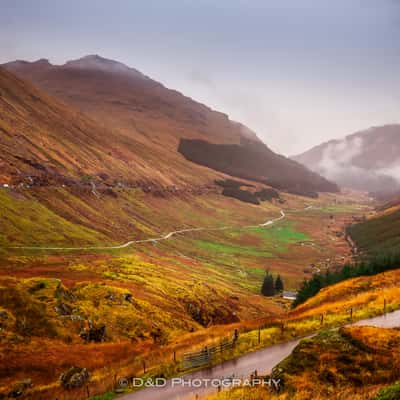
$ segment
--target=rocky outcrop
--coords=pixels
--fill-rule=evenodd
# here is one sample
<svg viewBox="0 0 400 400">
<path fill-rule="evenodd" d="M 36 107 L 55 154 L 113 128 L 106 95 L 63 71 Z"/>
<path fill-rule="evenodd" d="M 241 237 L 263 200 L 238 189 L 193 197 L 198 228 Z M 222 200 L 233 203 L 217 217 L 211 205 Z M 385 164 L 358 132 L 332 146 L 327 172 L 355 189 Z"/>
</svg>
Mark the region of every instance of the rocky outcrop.
<svg viewBox="0 0 400 400">
<path fill-rule="evenodd" d="M 80 337 L 86 341 L 87 342 L 101 342 L 105 341 L 106 331 L 106 327 L 105 325 L 102 325 L 98 326 L 91 326 L 86 330 L 80 333 Z"/>
<path fill-rule="evenodd" d="M 69 390 L 81 387 L 90 380 L 90 375 L 86 368 L 82 368 L 74 366 L 65 372 L 61 374 L 59 379 L 62 387 L 65 389 Z"/>
<path fill-rule="evenodd" d="M 32 380 L 30 379 L 26 379 L 16 383 L 8 394 L 8 398 L 18 398 L 22 396 L 27 390 L 33 386 L 32 384 Z"/>
</svg>

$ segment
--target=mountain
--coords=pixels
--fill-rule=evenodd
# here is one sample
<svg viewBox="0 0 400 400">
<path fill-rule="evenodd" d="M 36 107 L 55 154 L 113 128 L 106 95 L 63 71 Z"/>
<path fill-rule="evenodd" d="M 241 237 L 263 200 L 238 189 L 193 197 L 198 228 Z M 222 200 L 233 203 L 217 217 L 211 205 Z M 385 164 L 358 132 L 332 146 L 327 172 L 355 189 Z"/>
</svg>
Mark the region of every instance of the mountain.
<svg viewBox="0 0 400 400">
<path fill-rule="evenodd" d="M 123 179 L 128 179 L 124 171 L 129 170 L 129 180 L 134 181 L 145 181 L 147 186 L 170 186 L 196 187 L 212 183 L 220 174 L 196 165 L 196 163 L 224 173 L 259 181 L 293 192 L 298 192 L 298 187 L 305 188 L 304 193 L 323 191 L 336 191 L 337 187 L 290 160 L 275 154 L 257 138 L 256 134 L 241 124 L 230 120 L 227 115 L 213 110 L 202 104 L 198 103 L 176 91 L 167 88 L 136 70 L 116 61 L 106 59 L 96 55 L 90 55 L 77 60 L 70 61 L 60 66 L 50 64 L 48 60 L 39 60 L 35 62 L 17 61 L 4 64 L 4 68 L 29 81 L 58 100 L 82 112 L 95 122 L 99 128 L 97 134 L 103 136 L 99 143 L 104 142 L 106 137 L 113 138 L 109 143 L 109 157 L 118 159 Z M 263 158 L 263 163 L 252 164 L 246 167 L 244 174 L 242 166 L 235 165 L 239 160 L 235 157 L 231 168 L 223 168 L 207 161 L 194 159 L 186 154 L 177 152 L 178 148 L 182 149 L 182 140 L 191 141 L 197 148 L 200 142 L 209 145 L 234 146 L 236 151 L 243 153 L 242 158 L 252 155 L 258 144 L 256 159 Z M 227 155 L 214 153 L 216 159 Z M 285 177 L 292 176 L 291 180 L 279 176 Z"/>
<path fill-rule="evenodd" d="M 22 80 L 5 70 L 0 68 L 0 129 L 1 133 L 0 146 L 1 179 L 2 183 L 40 183 L 72 179 L 88 174 L 104 172 L 113 173 L 121 172 L 125 167 L 123 158 L 118 159 L 112 156 L 113 148 L 118 145 L 118 138 L 111 132 L 99 126 L 93 121 L 78 111 L 68 107 L 36 89 L 33 85 Z"/>
<path fill-rule="evenodd" d="M 339 140 L 333 140 L 319 145 L 303 153 L 292 158 L 325 177 L 336 182 L 340 185 L 379 194 L 390 192 L 398 192 L 400 188 L 400 125 L 394 124 L 371 128 L 355 133 Z"/>
</svg>

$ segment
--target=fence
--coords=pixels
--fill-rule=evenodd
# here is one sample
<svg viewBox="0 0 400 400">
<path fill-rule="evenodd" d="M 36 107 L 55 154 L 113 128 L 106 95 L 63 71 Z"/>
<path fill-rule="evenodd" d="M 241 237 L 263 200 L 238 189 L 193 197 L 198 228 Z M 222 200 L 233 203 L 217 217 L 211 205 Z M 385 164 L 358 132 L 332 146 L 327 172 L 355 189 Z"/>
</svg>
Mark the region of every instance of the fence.
<svg viewBox="0 0 400 400">
<path fill-rule="evenodd" d="M 211 364 L 214 358 L 217 354 L 221 354 L 225 351 L 233 348 L 236 342 L 237 338 L 234 337 L 232 340 L 226 340 L 221 342 L 221 343 L 211 347 L 206 347 L 200 351 L 189 353 L 185 353 L 183 356 L 182 369 L 189 369 L 204 366 Z"/>
</svg>

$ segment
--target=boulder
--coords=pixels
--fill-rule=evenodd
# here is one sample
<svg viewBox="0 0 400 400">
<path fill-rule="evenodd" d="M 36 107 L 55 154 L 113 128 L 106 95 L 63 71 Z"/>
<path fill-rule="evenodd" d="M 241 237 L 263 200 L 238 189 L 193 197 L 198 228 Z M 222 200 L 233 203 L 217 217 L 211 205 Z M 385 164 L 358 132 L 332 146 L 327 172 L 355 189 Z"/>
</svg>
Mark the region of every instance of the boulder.
<svg viewBox="0 0 400 400">
<path fill-rule="evenodd" d="M 65 372 L 61 374 L 59 379 L 62 387 L 68 390 L 81 387 L 89 381 L 90 375 L 86 368 L 83 368 L 74 366 Z"/>
<path fill-rule="evenodd" d="M 9 398 L 17 398 L 23 395 L 26 391 L 28 389 L 32 387 L 32 380 L 30 379 L 26 379 L 16 383 L 11 390 L 8 395 Z"/>
<path fill-rule="evenodd" d="M 101 325 L 97 327 L 96 326 L 92 326 L 88 329 L 80 333 L 80 337 L 86 341 L 87 342 L 103 342 L 105 339 L 106 330 L 106 326 L 105 325 Z"/>
<path fill-rule="evenodd" d="M 60 315 L 64 316 L 71 315 L 73 311 L 72 307 L 66 303 L 62 302 L 64 301 L 59 301 L 55 307 L 56 312 Z"/>
<path fill-rule="evenodd" d="M 124 295 L 124 300 L 128 302 L 132 302 L 132 295 L 131 293 L 127 293 L 125 294 Z"/>
</svg>

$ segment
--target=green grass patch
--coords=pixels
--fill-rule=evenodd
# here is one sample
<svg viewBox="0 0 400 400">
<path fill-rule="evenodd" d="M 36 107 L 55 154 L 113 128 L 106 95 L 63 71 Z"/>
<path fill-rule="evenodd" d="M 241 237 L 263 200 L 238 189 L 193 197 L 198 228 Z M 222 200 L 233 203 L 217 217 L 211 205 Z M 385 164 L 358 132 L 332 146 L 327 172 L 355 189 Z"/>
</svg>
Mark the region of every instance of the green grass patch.
<svg viewBox="0 0 400 400">
<path fill-rule="evenodd" d="M 262 227 L 250 228 L 250 232 L 254 232 L 262 237 L 264 241 L 269 243 L 290 244 L 297 243 L 297 242 L 310 240 L 309 236 L 303 232 L 295 230 L 293 222 L 286 222 L 286 223 L 273 226 L 269 227 Z"/>
<path fill-rule="evenodd" d="M 219 242 L 213 242 L 202 240 L 197 240 L 196 243 L 199 248 L 216 253 L 221 253 L 231 255 L 240 255 L 262 257 L 272 257 L 272 254 L 268 251 L 261 248 L 255 247 L 244 246 L 232 244 L 228 244 Z"/>
<path fill-rule="evenodd" d="M 112 392 L 110 392 L 102 395 L 99 395 L 92 397 L 89 399 L 87 400 L 112 400 L 116 398 L 117 396 L 118 395 Z"/>
<path fill-rule="evenodd" d="M 384 389 L 380 390 L 376 397 L 375 396 L 374 400 L 396 400 L 400 399 L 400 382 L 396 382 L 396 383 Z"/>
<path fill-rule="evenodd" d="M 273 250 L 286 251 L 288 245 L 310 240 L 309 236 L 303 232 L 296 230 L 292 221 L 274 226 L 261 227 L 255 227 L 236 231 L 234 235 L 229 234 L 225 236 L 224 240 L 229 239 L 237 243 L 229 243 L 218 241 L 197 240 L 196 245 L 200 248 L 215 253 L 230 255 L 252 256 L 259 257 L 273 257 Z M 248 237 L 254 235 L 256 239 L 261 239 L 261 244 L 257 246 L 241 245 L 240 241 L 244 236 Z"/>
</svg>

